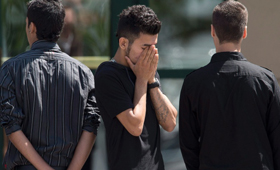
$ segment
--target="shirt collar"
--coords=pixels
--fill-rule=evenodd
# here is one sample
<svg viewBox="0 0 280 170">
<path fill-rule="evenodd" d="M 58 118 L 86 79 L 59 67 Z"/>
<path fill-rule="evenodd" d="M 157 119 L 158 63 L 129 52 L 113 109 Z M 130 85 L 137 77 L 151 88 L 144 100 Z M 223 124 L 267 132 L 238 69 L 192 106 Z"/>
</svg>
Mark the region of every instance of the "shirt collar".
<svg viewBox="0 0 280 170">
<path fill-rule="evenodd" d="M 61 51 L 60 48 L 57 43 L 54 42 L 50 42 L 45 40 L 39 40 L 35 42 L 32 45 L 31 50 L 42 49 L 45 51 L 45 50 L 60 51 Z"/>
<path fill-rule="evenodd" d="M 235 60 L 244 61 L 248 60 L 241 54 L 243 53 L 237 52 L 218 52 L 220 53 L 216 53 L 212 56 L 211 60 L 211 64 L 213 62 L 225 61 L 230 60 Z"/>
</svg>

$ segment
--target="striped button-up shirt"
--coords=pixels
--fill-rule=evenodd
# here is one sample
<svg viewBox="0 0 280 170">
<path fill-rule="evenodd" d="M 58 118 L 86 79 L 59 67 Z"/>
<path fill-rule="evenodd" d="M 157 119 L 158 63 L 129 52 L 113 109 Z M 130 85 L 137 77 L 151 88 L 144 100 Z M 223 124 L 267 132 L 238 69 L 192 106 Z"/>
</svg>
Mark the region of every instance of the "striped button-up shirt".
<svg viewBox="0 0 280 170">
<path fill-rule="evenodd" d="M 95 98 L 94 78 L 91 70 L 81 63 L 62 52 L 56 43 L 44 41 L 37 41 L 32 46 L 31 50 L 10 59 L 3 64 L 0 71 L 0 122 L 2 127 L 4 127 L 7 135 L 19 130 L 22 130 L 33 146 L 46 162 L 52 166 L 68 166 L 72 158 L 82 132 L 84 130 L 97 134 L 97 129 L 100 122 L 100 118 Z M 9 169 L 13 169 L 16 165 L 23 165 L 30 164 L 9 141 L 8 149 L 4 161 L 5 166 Z"/>
</svg>

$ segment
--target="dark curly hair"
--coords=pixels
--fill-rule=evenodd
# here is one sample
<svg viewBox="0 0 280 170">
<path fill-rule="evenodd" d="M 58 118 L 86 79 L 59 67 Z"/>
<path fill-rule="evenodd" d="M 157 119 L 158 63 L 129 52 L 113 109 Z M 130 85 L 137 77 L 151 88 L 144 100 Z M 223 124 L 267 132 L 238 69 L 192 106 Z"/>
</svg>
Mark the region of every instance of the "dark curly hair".
<svg viewBox="0 0 280 170">
<path fill-rule="evenodd" d="M 45 40 L 53 42 L 55 42 L 59 39 L 63 26 L 64 22 L 65 12 L 62 4 L 60 0 L 32 0 L 27 3 L 27 12 L 28 24 L 29 26 L 32 21 L 34 23 L 37 29 L 37 38 L 40 40 Z"/>
<path fill-rule="evenodd" d="M 128 39 L 130 44 L 132 44 L 136 38 L 138 38 L 140 34 L 140 32 L 146 34 L 154 35 L 159 33 L 161 28 L 161 22 L 157 17 L 157 16 L 154 11 L 150 8 L 145 6 L 146 5 L 136 5 L 126 8 L 120 13 L 119 18 L 118 26 L 116 35 L 119 40 L 122 36 Z"/>
<path fill-rule="evenodd" d="M 221 3 L 214 8 L 212 18 L 212 23 L 221 44 L 225 42 L 231 42 L 236 43 L 240 42 L 241 39 L 243 35 L 244 29 L 247 24 L 248 20 L 248 12 L 245 6 L 239 2 L 232 0 L 228 0 Z"/>
</svg>

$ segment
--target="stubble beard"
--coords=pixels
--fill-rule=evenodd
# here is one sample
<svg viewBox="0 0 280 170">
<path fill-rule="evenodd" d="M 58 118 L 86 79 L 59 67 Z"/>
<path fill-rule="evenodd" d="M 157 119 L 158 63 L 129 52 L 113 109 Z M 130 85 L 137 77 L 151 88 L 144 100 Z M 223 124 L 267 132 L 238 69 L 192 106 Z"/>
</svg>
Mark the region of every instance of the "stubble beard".
<svg viewBox="0 0 280 170">
<path fill-rule="evenodd" d="M 131 50 L 131 46 L 130 44 L 126 50 L 126 54 L 125 55 L 131 60 L 130 56 L 129 55 L 129 54 Z M 133 62 L 133 64 L 134 64 L 134 63 Z"/>
<path fill-rule="evenodd" d="M 131 45 L 130 44 L 126 50 L 126 54 L 125 55 L 130 58 L 129 55 L 131 49 Z"/>
</svg>

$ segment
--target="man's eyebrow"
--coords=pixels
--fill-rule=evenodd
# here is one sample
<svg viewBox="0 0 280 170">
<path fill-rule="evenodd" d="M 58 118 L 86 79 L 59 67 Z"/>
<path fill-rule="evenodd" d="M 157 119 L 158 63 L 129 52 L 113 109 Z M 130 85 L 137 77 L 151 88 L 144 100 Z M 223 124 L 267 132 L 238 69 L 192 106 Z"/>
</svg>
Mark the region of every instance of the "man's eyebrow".
<svg viewBox="0 0 280 170">
<path fill-rule="evenodd" d="M 142 46 L 146 46 L 150 47 L 152 45 L 150 44 L 145 44 Z"/>
</svg>

